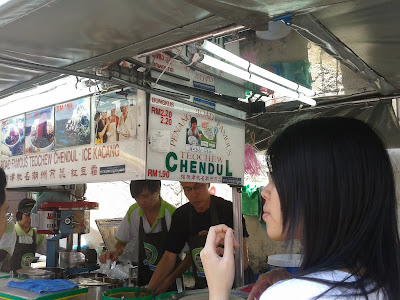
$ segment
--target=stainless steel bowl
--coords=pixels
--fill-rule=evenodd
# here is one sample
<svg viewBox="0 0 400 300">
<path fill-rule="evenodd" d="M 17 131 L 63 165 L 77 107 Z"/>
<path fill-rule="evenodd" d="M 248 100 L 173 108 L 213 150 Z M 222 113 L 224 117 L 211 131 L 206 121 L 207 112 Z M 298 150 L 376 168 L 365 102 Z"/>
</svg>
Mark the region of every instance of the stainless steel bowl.
<svg viewBox="0 0 400 300">
<path fill-rule="evenodd" d="M 102 282 L 102 277 L 96 277 L 94 278 L 79 278 L 69 279 L 70 281 L 75 283 L 79 285 L 81 287 L 86 287 L 88 288 L 87 299 L 101 300 L 102 298 L 102 293 L 107 290 L 114 288 L 114 286 L 112 283 Z"/>
<path fill-rule="evenodd" d="M 40 267 L 42 268 L 37 268 L 39 269 L 53 272 L 55 275 L 54 274 L 54 279 L 65 279 L 66 275 L 65 274 L 65 270 L 64 268 L 54 267 Z"/>
<path fill-rule="evenodd" d="M 124 283 L 124 280 L 120 279 L 109 278 L 105 274 L 99 273 L 86 273 L 82 274 L 78 274 L 70 276 L 68 280 L 72 281 L 82 287 L 87 287 L 88 289 L 87 299 L 94 299 L 98 300 L 102 299 L 102 293 L 107 290 L 116 288 L 123 287 Z"/>
<path fill-rule="evenodd" d="M 60 251 L 59 254 L 59 266 L 62 268 L 75 268 L 84 267 L 85 263 L 85 256 L 82 252 L 72 251 Z"/>
<path fill-rule="evenodd" d="M 31 279 L 55 279 L 55 273 L 51 271 L 47 270 L 31 268 L 32 267 L 28 267 L 26 268 L 20 269 L 16 271 L 18 276 L 18 278 Z"/>
</svg>

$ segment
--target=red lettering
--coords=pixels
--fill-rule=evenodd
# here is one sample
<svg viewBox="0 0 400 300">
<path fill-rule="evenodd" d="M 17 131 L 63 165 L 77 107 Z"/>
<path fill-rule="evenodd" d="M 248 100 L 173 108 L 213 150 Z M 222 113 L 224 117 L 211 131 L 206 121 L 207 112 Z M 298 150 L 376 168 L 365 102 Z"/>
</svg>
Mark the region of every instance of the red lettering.
<svg viewBox="0 0 400 300">
<path fill-rule="evenodd" d="M 157 171 L 152 169 L 148 169 L 148 176 L 151 177 L 156 177 L 157 175 Z"/>
</svg>

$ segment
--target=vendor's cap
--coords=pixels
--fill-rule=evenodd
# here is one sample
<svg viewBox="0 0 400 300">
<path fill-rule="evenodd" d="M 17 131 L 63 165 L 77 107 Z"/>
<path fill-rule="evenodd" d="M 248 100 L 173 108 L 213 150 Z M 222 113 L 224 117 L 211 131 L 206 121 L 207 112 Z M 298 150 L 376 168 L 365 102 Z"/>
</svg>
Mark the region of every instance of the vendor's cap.
<svg viewBox="0 0 400 300">
<path fill-rule="evenodd" d="M 22 200 L 21 200 L 18 205 L 18 211 L 24 213 L 30 213 L 32 209 L 36 203 L 36 201 L 32 199 L 28 199 L 26 198 Z"/>
</svg>

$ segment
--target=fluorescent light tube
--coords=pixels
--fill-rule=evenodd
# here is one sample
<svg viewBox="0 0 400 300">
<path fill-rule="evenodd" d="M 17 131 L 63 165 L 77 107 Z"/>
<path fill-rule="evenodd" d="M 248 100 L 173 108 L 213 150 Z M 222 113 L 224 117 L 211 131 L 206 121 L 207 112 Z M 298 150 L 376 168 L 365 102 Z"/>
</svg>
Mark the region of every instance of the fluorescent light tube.
<svg viewBox="0 0 400 300">
<path fill-rule="evenodd" d="M 201 48 L 224 59 L 225 60 L 230 62 L 246 70 L 249 68 L 250 64 L 249 62 L 234 54 L 220 47 L 215 44 L 205 40 L 202 45 Z"/>
<path fill-rule="evenodd" d="M 239 68 L 204 54 L 201 62 L 211 67 L 213 67 L 225 72 L 231 74 L 244 80 L 252 82 L 258 85 L 272 90 L 276 92 L 285 96 L 290 97 L 308 104 L 313 106 L 316 105 L 316 101 L 308 97 L 300 95 L 296 92 L 260 77 L 243 70 Z"/>
<path fill-rule="evenodd" d="M 244 69 L 249 71 L 251 73 L 256 74 L 269 80 L 273 81 L 277 83 L 304 94 L 306 96 L 312 97 L 316 94 L 311 90 L 280 76 L 262 68 L 245 60 L 238 56 L 206 40 L 202 44 L 201 48 L 211 53 L 216 55 L 229 62 Z"/>
</svg>

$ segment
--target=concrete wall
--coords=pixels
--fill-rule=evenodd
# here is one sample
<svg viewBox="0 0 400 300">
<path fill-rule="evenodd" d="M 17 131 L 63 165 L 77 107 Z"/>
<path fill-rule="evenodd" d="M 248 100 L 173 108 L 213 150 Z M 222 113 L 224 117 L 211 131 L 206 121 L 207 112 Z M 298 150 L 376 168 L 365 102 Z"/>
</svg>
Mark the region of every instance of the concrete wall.
<svg viewBox="0 0 400 300">
<path fill-rule="evenodd" d="M 258 217 L 252 216 L 245 216 L 246 224 L 249 235 L 247 242 L 249 261 L 251 267 L 255 273 L 261 273 L 267 270 L 267 257 L 274 254 L 293 253 L 300 253 L 301 247 L 300 243 L 297 241 L 294 242 L 292 250 L 286 243 L 280 242 L 272 241 L 267 234 L 266 230 L 262 228 L 260 223 Z"/>
<path fill-rule="evenodd" d="M 310 71 L 313 83 L 311 88 L 319 95 L 337 95 L 357 93 L 368 91 L 372 89 L 367 82 L 359 78 L 350 70 L 324 51 L 318 46 L 305 39 L 293 30 L 287 37 L 279 40 L 264 40 L 257 37 L 255 33 L 250 31 L 246 36 L 246 40 L 240 42 L 240 52 L 242 57 L 258 65 L 267 64 L 275 62 L 291 62 L 303 60 L 310 62 L 311 66 Z"/>
</svg>

